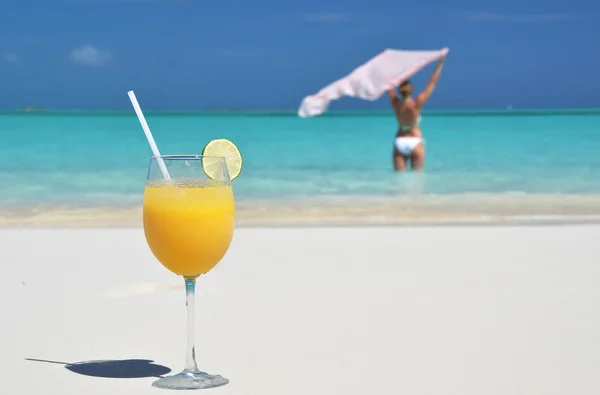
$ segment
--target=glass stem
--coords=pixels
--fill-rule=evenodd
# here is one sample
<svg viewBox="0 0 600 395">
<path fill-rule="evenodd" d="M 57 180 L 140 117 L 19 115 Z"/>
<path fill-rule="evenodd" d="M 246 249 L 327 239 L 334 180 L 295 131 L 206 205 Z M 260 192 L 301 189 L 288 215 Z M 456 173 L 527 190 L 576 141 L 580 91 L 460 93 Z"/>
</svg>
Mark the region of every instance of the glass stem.
<svg viewBox="0 0 600 395">
<path fill-rule="evenodd" d="M 186 295 L 187 317 L 187 347 L 185 371 L 192 372 L 198 372 L 197 364 L 195 358 L 195 337 L 194 314 L 195 286 L 196 282 L 196 278 L 185 278 Z"/>
</svg>

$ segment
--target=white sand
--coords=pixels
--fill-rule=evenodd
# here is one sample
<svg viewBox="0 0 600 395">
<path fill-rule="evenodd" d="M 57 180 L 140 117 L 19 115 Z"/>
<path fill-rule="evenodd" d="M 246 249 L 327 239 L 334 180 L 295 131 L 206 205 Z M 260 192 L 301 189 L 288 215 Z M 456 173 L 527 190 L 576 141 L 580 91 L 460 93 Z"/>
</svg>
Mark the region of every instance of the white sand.
<svg viewBox="0 0 600 395">
<path fill-rule="evenodd" d="M 197 309 L 197 352 L 200 368 L 231 378 L 231 384 L 207 392 L 238 395 L 379 394 L 424 395 L 579 395 L 600 394 L 600 226 L 504 227 L 239 229 L 229 254 L 213 272 L 199 281 Z M 37 230 L 0 230 L 0 378 L 0 395 L 83 395 L 148 394 L 162 391 L 151 387 L 152 378 L 99 378 L 73 373 L 60 364 L 30 361 L 25 358 L 74 363 L 93 360 L 148 359 L 178 372 L 184 364 L 185 314 L 183 283 L 156 262 L 147 247 L 141 229 Z"/>
</svg>

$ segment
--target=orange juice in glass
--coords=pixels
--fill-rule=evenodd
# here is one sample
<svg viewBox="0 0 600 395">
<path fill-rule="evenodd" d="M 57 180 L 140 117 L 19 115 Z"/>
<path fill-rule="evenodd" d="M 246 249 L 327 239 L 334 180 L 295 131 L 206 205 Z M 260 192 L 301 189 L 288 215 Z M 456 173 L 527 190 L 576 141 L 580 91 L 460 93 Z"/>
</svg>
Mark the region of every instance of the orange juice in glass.
<svg viewBox="0 0 600 395">
<path fill-rule="evenodd" d="M 186 277 L 196 277 L 209 271 L 222 259 L 229 247 L 233 236 L 235 216 L 234 199 L 231 185 L 222 181 L 208 182 L 160 180 L 148 182 L 145 189 L 143 214 L 145 234 L 149 245 L 156 258 L 168 269 L 174 273 Z"/>
<path fill-rule="evenodd" d="M 215 387 L 227 384 L 229 380 L 219 375 L 212 375 L 199 370 L 195 361 L 194 338 L 194 297 L 196 278 L 207 273 L 221 261 L 230 246 L 234 231 L 235 213 L 234 198 L 229 174 L 225 158 L 199 155 L 169 155 L 151 158 L 144 195 L 143 212 L 144 231 L 149 247 L 158 261 L 174 274 L 181 276 L 185 279 L 188 329 L 186 368 L 179 374 L 162 378 L 154 382 L 153 386 L 166 389 L 198 389 Z M 164 178 L 159 165 L 164 165 L 168 170 L 169 178 Z"/>
</svg>

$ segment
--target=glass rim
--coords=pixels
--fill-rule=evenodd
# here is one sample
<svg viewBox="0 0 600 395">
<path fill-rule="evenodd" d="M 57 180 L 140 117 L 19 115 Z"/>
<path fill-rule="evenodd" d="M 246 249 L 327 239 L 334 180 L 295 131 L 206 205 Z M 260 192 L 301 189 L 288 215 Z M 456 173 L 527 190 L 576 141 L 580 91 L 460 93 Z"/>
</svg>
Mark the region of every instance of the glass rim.
<svg viewBox="0 0 600 395">
<path fill-rule="evenodd" d="M 205 155 L 197 154 L 167 154 L 169 155 L 151 156 L 151 160 L 161 159 L 166 160 L 202 160 L 203 158 L 224 159 L 225 161 L 226 157 L 224 156 Z"/>
</svg>

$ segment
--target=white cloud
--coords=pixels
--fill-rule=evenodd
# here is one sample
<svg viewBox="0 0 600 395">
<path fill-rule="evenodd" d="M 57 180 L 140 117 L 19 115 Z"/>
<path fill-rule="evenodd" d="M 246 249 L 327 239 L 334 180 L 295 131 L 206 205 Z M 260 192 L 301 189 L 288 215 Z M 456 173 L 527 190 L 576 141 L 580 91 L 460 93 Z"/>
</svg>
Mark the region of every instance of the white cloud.
<svg viewBox="0 0 600 395">
<path fill-rule="evenodd" d="M 3 60 L 8 63 L 10 64 L 17 65 L 21 63 L 20 59 L 16 54 L 12 53 L 5 53 L 3 56 Z"/>
<path fill-rule="evenodd" d="M 74 62 L 83 65 L 96 67 L 100 67 L 108 65 L 112 59 L 112 55 L 109 51 L 105 50 L 99 49 L 91 45 L 85 45 L 75 49 L 70 53 L 70 59 Z"/>
<path fill-rule="evenodd" d="M 302 20 L 309 22 L 346 22 L 351 20 L 351 15 L 346 13 L 320 13 L 318 14 L 308 14 L 303 16 Z"/>
<path fill-rule="evenodd" d="M 581 20 L 578 15 L 562 13 L 553 14 L 547 13 L 521 14 L 494 13 L 484 12 L 477 12 L 469 15 L 467 19 L 473 21 L 486 21 L 509 22 L 531 23 L 544 22 L 551 22 L 572 21 Z"/>
</svg>

